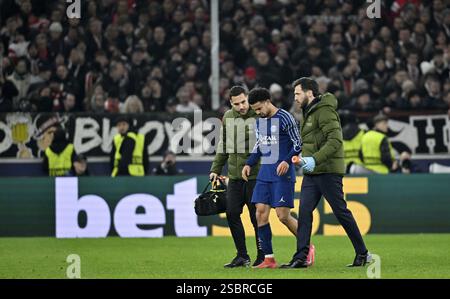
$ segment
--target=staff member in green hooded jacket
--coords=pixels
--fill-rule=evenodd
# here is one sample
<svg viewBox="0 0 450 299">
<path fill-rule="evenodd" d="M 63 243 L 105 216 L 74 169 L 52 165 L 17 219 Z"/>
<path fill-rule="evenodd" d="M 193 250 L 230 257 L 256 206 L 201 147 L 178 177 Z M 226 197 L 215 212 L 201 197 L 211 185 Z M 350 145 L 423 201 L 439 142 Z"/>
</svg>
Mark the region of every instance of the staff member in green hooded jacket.
<svg viewBox="0 0 450 299">
<path fill-rule="evenodd" d="M 242 169 L 245 165 L 248 158 L 253 147 L 250 143 L 250 136 L 255 136 L 254 129 L 248 127 L 252 124 L 255 125 L 254 119 L 258 116 L 249 106 L 246 90 L 240 86 L 233 86 L 230 91 L 230 101 L 232 108 L 225 113 L 223 117 L 220 139 L 216 151 L 216 155 L 210 171 L 210 178 L 213 182 L 220 175 L 225 164 L 228 163 L 228 175 L 229 179 L 227 191 L 227 209 L 226 211 L 227 219 L 237 252 L 237 256 L 229 263 L 224 265 L 226 268 L 245 267 L 250 265 L 250 258 L 247 252 L 245 240 L 245 232 L 240 215 L 242 214 L 243 206 L 247 205 L 250 214 L 250 218 L 255 231 L 256 242 L 258 250 L 257 257 L 252 266 L 259 265 L 264 259 L 264 255 L 260 247 L 258 240 L 258 232 L 256 218 L 256 210 L 255 205 L 251 203 L 253 191 L 256 183 L 256 179 L 259 169 L 259 164 L 253 168 L 249 177 L 248 181 L 243 180 L 242 175 Z M 238 124 L 245 124 L 245 127 Z"/>
<path fill-rule="evenodd" d="M 303 145 L 301 164 L 304 172 L 300 196 L 300 203 L 297 236 L 297 251 L 289 264 L 285 264 L 280 268 L 304 268 L 309 266 L 307 259 L 309 248 L 314 211 L 323 195 L 332 208 L 333 212 L 350 239 L 356 253 L 354 261 L 348 266 L 363 266 L 371 261 L 371 256 L 366 247 L 356 222 L 344 199 L 343 186 L 343 177 L 345 169 L 342 130 L 337 110 L 337 98 L 331 93 L 319 94 L 318 82 L 310 78 L 303 77 L 293 82 L 295 101 L 303 108 L 304 121 L 301 125 L 301 134 Z"/>
</svg>

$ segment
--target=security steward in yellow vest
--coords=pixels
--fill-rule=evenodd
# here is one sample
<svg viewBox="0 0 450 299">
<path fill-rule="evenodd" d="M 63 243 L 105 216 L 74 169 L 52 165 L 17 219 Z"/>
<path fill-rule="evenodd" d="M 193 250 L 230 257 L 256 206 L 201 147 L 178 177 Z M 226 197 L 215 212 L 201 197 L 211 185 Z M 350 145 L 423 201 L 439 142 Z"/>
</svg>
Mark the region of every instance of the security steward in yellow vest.
<svg viewBox="0 0 450 299">
<path fill-rule="evenodd" d="M 366 131 L 359 128 L 357 119 L 354 114 L 347 110 L 343 110 L 339 112 L 339 114 L 341 120 L 343 135 L 344 160 L 346 167 L 346 173 L 349 173 L 350 168 L 352 164 L 356 164 L 361 165 L 363 164 L 360 157 L 360 152 L 361 148 L 362 138 Z"/>
<path fill-rule="evenodd" d="M 44 155 L 43 164 L 44 172 L 51 176 L 64 176 L 72 170 L 73 170 L 73 163 L 76 157 L 73 144 L 68 142 L 66 138 L 66 133 L 62 128 L 58 128 L 54 133 L 52 142 L 50 146 L 45 150 Z"/>
<path fill-rule="evenodd" d="M 361 152 L 361 158 L 364 167 L 376 173 L 384 174 L 388 174 L 391 170 L 395 170 L 395 164 L 396 165 L 394 156 L 392 146 L 387 136 L 388 128 L 388 120 L 387 116 L 379 114 L 373 119 L 374 129 L 369 131 L 362 137 Z"/>
<path fill-rule="evenodd" d="M 118 130 L 118 134 L 115 135 L 113 139 L 113 146 L 110 157 L 111 159 L 112 172 L 111 177 L 119 176 L 143 176 L 147 173 L 148 158 L 147 151 L 145 150 L 145 139 L 144 135 L 130 131 L 130 127 L 129 120 L 125 117 L 121 116 L 116 121 L 116 126 Z"/>
</svg>

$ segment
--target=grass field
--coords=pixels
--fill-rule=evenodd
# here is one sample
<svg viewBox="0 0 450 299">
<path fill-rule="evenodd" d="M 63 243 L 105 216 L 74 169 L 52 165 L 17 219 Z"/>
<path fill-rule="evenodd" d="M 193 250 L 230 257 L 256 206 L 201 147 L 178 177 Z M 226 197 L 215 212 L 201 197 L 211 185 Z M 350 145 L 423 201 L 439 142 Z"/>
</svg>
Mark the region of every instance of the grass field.
<svg viewBox="0 0 450 299">
<path fill-rule="evenodd" d="M 348 268 L 344 266 L 353 260 L 354 254 L 349 240 L 345 237 L 314 236 L 313 241 L 316 246 L 316 263 L 313 268 L 292 270 L 243 268 L 237 269 L 224 269 L 222 265 L 233 258 L 234 251 L 231 237 L 186 238 L 166 237 L 162 239 L 123 239 L 119 238 L 91 239 L 19 238 L 0 238 L 0 278 L 66 278 L 67 256 L 74 253 L 79 255 L 81 260 L 81 278 L 298 278 L 366 278 L 366 268 Z M 370 251 L 381 257 L 381 278 L 450 278 L 450 234 L 427 234 L 425 235 L 369 235 L 364 237 Z M 276 259 L 281 264 L 289 261 L 295 248 L 295 239 L 291 237 L 275 237 L 273 242 Z M 251 237 L 247 241 L 252 259 L 256 249 Z"/>
</svg>

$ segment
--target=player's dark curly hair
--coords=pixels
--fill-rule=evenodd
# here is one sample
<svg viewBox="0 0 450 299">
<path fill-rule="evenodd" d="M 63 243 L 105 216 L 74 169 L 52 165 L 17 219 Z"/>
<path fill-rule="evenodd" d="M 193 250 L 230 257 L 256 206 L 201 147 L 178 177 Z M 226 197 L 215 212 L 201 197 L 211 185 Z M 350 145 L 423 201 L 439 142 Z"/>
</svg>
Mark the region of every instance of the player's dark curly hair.
<svg viewBox="0 0 450 299">
<path fill-rule="evenodd" d="M 248 100 L 250 105 L 252 105 L 258 102 L 265 101 L 271 101 L 271 95 L 269 90 L 265 88 L 255 88 L 251 90 L 248 96 Z"/>
</svg>

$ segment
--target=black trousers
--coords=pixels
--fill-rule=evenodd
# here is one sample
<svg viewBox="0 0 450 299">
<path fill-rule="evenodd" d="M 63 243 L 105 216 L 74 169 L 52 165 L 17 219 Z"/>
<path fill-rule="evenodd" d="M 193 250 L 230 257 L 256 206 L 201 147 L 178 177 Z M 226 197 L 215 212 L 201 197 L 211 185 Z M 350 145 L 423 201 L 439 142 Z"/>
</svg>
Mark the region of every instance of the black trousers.
<svg viewBox="0 0 450 299">
<path fill-rule="evenodd" d="M 367 250 L 356 222 L 344 199 L 342 180 L 343 176 L 336 174 L 321 174 L 319 175 L 305 175 L 303 178 L 300 197 L 300 203 L 297 234 L 297 251 L 293 258 L 300 259 L 306 259 L 309 249 L 313 217 L 313 212 L 323 195 L 330 205 L 336 217 L 346 232 L 352 243 L 356 253 L 361 254 L 365 253 Z"/>
<path fill-rule="evenodd" d="M 244 204 L 248 206 L 251 221 L 255 230 L 256 242 L 257 247 L 259 251 L 258 233 L 256 217 L 256 209 L 255 205 L 251 203 L 252 195 L 256 182 L 256 180 L 250 180 L 247 182 L 243 180 L 231 180 L 230 178 L 227 189 L 227 207 L 226 214 L 228 223 L 235 245 L 238 255 L 243 256 L 248 255 L 246 247 L 245 236 L 245 231 L 241 220 L 241 216 Z"/>
</svg>

